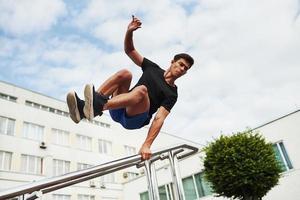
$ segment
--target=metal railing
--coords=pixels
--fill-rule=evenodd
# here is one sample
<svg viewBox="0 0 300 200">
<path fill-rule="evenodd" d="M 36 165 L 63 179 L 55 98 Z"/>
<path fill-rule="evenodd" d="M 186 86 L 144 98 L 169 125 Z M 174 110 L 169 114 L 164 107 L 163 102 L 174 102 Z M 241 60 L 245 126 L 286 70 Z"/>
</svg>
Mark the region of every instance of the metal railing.
<svg viewBox="0 0 300 200">
<path fill-rule="evenodd" d="M 158 186 L 157 183 L 156 172 L 154 164 L 157 160 L 169 159 L 170 163 L 171 172 L 174 188 L 174 195 L 175 200 L 184 200 L 183 189 L 178 164 L 178 160 L 189 156 L 198 152 L 198 148 L 187 144 L 181 144 L 153 152 L 150 160 L 141 160 L 141 156 L 137 155 L 126 157 L 109 162 L 82 170 L 73 172 L 59 176 L 45 179 L 17 187 L 8 189 L 4 191 L 0 191 L 0 200 L 8 199 L 20 196 L 24 199 L 29 200 L 33 200 L 38 198 L 47 193 L 69 186 L 111 173 L 123 169 L 134 166 L 138 168 L 145 167 L 148 184 L 149 198 L 151 200 L 159 200 Z M 28 193 L 30 195 L 25 198 Z"/>
</svg>

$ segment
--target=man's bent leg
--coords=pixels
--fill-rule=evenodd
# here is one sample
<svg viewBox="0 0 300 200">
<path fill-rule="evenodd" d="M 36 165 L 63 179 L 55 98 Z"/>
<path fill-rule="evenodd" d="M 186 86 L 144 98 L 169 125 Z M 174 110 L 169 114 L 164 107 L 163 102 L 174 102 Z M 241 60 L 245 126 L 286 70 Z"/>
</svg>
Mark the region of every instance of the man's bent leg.
<svg viewBox="0 0 300 200">
<path fill-rule="evenodd" d="M 140 85 L 132 90 L 131 92 L 127 93 L 120 94 L 112 98 L 104 105 L 103 110 L 108 110 L 122 108 L 126 108 L 126 112 L 128 116 L 131 116 L 139 114 L 148 111 L 150 107 L 150 101 L 148 95 L 147 89 L 144 85 Z"/>
<path fill-rule="evenodd" d="M 99 93 L 104 95 L 109 96 L 113 94 L 115 96 L 122 93 L 127 93 L 131 84 L 132 76 L 131 72 L 125 69 L 124 69 L 122 70 L 121 70 L 116 73 L 108 79 L 101 85 L 97 91 Z"/>
<path fill-rule="evenodd" d="M 126 96 L 128 96 L 132 95 L 135 97 L 133 102 L 135 103 L 131 106 L 127 106 L 124 108 L 114 109 L 110 109 L 110 114 L 114 121 L 116 121 L 120 123 L 124 128 L 129 129 L 137 129 L 142 127 L 146 124 L 149 123 L 149 115 L 150 101 L 148 96 L 147 89 L 145 86 L 139 86 L 129 93 L 125 95 L 120 95 L 112 99 L 113 100 L 118 101 Z M 106 105 L 107 107 L 112 106 L 112 102 L 111 101 Z M 111 105 L 108 104 L 111 103 Z"/>
<path fill-rule="evenodd" d="M 150 102 L 147 91 L 146 87 L 142 85 L 137 87 L 130 92 L 121 94 L 114 96 L 106 102 L 103 95 L 98 94 L 93 91 L 93 85 L 86 85 L 85 90 L 85 98 L 86 100 L 84 108 L 84 112 L 87 118 L 91 119 L 95 116 L 95 112 L 101 112 L 104 110 L 110 110 L 122 108 L 126 108 L 126 113 L 128 116 L 132 116 L 143 113 L 149 110 L 150 106 Z"/>
<path fill-rule="evenodd" d="M 105 104 L 107 100 L 106 95 L 107 97 L 111 95 L 115 96 L 119 94 L 128 92 L 132 78 L 132 73 L 125 69 L 119 71 L 112 76 L 108 79 L 101 85 L 97 91 L 98 94 L 95 94 L 94 89 L 92 85 L 86 85 L 85 88 L 84 92 L 85 96 L 85 101 L 84 112 L 87 118 L 91 120 L 93 118 L 99 114 L 100 116 L 102 113 L 102 109 L 104 104 Z M 101 103 L 99 105 L 97 108 L 97 103 Z M 93 101 L 99 101 L 96 103 Z M 94 99 L 95 95 L 97 98 Z"/>
<path fill-rule="evenodd" d="M 138 95 L 139 97 L 137 98 L 140 98 L 138 102 L 132 105 L 128 105 L 126 108 L 126 112 L 127 116 L 134 116 L 145 112 L 149 112 L 150 106 L 150 100 L 148 94 L 147 88 L 143 85 L 136 87 L 133 91 L 136 89 L 138 93 L 137 97 Z"/>
</svg>

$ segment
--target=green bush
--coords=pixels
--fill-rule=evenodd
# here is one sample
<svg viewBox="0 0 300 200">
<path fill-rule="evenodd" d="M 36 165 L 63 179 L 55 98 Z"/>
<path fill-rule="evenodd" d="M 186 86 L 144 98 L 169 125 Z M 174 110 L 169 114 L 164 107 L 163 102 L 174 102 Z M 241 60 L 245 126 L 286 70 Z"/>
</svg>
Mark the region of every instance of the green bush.
<svg viewBox="0 0 300 200">
<path fill-rule="evenodd" d="M 206 179 L 211 183 L 211 187 L 218 196 L 223 196 L 235 199 L 260 199 L 267 194 L 268 191 L 277 184 L 280 177 L 281 168 L 275 156 L 271 143 L 267 143 L 263 137 L 257 133 L 252 133 L 250 130 L 242 133 L 238 133 L 231 136 L 222 136 L 204 148 L 206 155 L 204 162 L 204 170 Z"/>
</svg>

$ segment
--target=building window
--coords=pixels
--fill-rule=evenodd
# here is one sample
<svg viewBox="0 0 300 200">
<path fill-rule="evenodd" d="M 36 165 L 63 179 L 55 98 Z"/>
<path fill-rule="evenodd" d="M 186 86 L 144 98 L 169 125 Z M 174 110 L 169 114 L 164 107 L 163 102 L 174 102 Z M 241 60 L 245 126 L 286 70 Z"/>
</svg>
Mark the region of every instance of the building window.
<svg viewBox="0 0 300 200">
<path fill-rule="evenodd" d="M 77 163 L 77 170 L 81 170 L 86 169 L 92 167 L 92 165 L 83 163 Z"/>
<path fill-rule="evenodd" d="M 198 199 L 202 197 L 207 196 L 212 194 L 212 189 L 209 184 L 204 178 L 204 174 L 202 172 L 197 174 L 196 174 L 186 178 L 182 179 L 183 186 L 184 192 L 185 200 L 193 200 Z M 170 200 L 174 199 L 174 195 L 173 186 L 171 183 L 159 187 L 159 196 L 161 200 Z M 145 192 L 140 194 L 140 199 L 143 200 L 149 200 L 148 192 L 147 191 Z"/>
<path fill-rule="evenodd" d="M 35 124 L 27 122 L 24 122 L 23 125 L 23 137 L 36 140 L 41 141 L 43 141 L 44 127 L 40 125 Z"/>
<path fill-rule="evenodd" d="M 184 178 L 182 181 L 184 190 L 184 195 L 186 200 L 192 200 L 197 199 L 197 197 L 196 189 L 192 175 L 191 177 Z"/>
<path fill-rule="evenodd" d="M 21 172 L 33 174 L 42 174 L 43 159 L 42 158 L 37 156 L 27 155 L 22 154 L 21 157 Z"/>
<path fill-rule="evenodd" d="M 62 160 L 54 159 L 53 162 L 53 175 L 56 176 L 68 173 L 70 172 L 70 163 L 71 162 Z"/>
<path fill-rule="evenodd" d="M 0 98 L 3 99 L 10 101 L 15 102 L 17 101 L 17 97 L 12 96 L 2 93 L 0 93 Z"/>
<path fill-rule="evenodd" d="M 13 119 L 8 118 L 0 116 L 0 134 L 9 135 L 14 135 L 15 120 Z"/>
<path fill-rule="evenodd" d="M 95 200 L 95 196 L 91 195 L 89 195 L 79 194 L 78 196 L 78 200 Z"/>
<path fill-rule="evenodd" d="M 26 106 L 29 106 L 38 109 L 42 110 L 56 114 L 67 117 L 69 117 L 69 113 L 55 108 L 49 107 L 48 106 L 37 103 L 30 101 L 26 100 L 25 103 Z M 110 124 L 105 123 L 94 120 L 88 121 L 90 120 L 83 119 L 82 121 L 88 122 L 102 127 L 109 128 L 110 128 Z M 6 97 L 7 95 L 6 96 L 2 98 L 6 99 L 9 97 Z M 14 97 L 10 97 L 10 101 L 11 99 Z M 1 92 L 0 94 L 0 99 L 1 97 Z M 16 102 L 16 97 L 15 100 Z"/>
<path fill-rule="evenodd" d="M 54 144 L 62 145 L 67 146 L 69 146 L 69 135 L 70 135 L 68 131 L 67 131 L 56 129 L 53 128 L 52 131 L 52 139 Z"/>
<path fill-rule="evenodd" d="M 66 112 L 58 109 L 53 108 L 37 103 L 26 100 L 25 103 L 25 105 L 38 109 L 54 113 L 60 115 L 65 116 L 69 116 L 69 113 Z"/>
<path fill-rule="evenodd" d="M 113 173 L 109 173 L 111 174 L 107 174 L 100 177 L 100 183 L 103 183 L 101 184 L 106 183 L 115 183 L 115 174 Z"/>
<path fill-rule="evenodd" d="M 118 200 L 120 198 L 114 197 L 101 197 L 101 200 Z"/>
<path fill-rule="evenodd" d="M 56 200 L 70 200 L 71 199 L 71 195 L 56 194 L 53 194 L 52 196 L 53 198 L 51 199 Z"/>
<path fill-rule="evenodd" d="M 103 140 L 99 139 L 98 142 L 99 151 L 101 154 L 105 154 L 110 155 L 112 154 L 112 142 L 105 140 Z"/>
<path fill-rule="evenodd" d="M 96 125 L 106 128 L 110 128 L 110 124 L 109 124 L 102 122 L 94 120 L 90 121 L 87 122 L 90 122 Z"/>
<path fill-rule="evenodd" d="M 196 184 L 196 186 L 198 194 L 199 197 L 203 197 L 205 196 L 212 195 L 212 189 L 210 185 L 206 180 L 204 177 L 204 173 L 199 173 L 194 176 L 194 177 Z"/>
<path fill-rule="evenodd" d="M 77 148 L 88 151 L 91 151 L 92 149 L 92 138 L 87 136 L 79 135 L 77 135 Z"/>
<path fill-rule="evenodd" d="M 212 190 L 209 184 L 204 178 L 204 174 L 202 172 L 195 175 L 193 175 L 182 180 L 183 184 L 185 199 L 188 200 L 197 199 L 201 197 L 207 196 L 212 194 Z"/>
<path fill-rule="evenodd" d="M 11 170 L 11 169 L 12 153 L 10 152 L 0 151 L 0 169 L 3 170 L 7 170 L 7 171 Z"/>
<path fill-rule="evenodd" d="M 158 189 L 159 193 L 159 196 L 160 200 L 170 200 L 168 198 L 168 194 L 166 188 L 166 187 L 164 184 L 162 187 L 161 185 Z"/>
<path fill-rule="evenodd" d="M 149 200 L 149 195 L 147 191 L 140 194 L 140 200 Z"/>
<path fill-rule="evenodd" d="M 129 146 L 125 145 L 124 147 L 125 151 L 125 155 L 128 156 L 137 154 L 136 153 L 136 148 L 134 147 Z"/>
<path fill-rule="evenodd" d="M 283 171 L 287 171 L 293 169 L 293 167 L 288 155 L 288 154 L 284 145 L 283 142 L 279 142 L 274 144 L 273 145 L 273 150 L 274 150 L 277 161 L 280 163 L 282 170 Z"/>
<path fill-rule="evenodd" d="M 173 192 L 172 185 L 171 183 L 169 184 L 163 185 L 158 188 L 159 192 L 159 199 L 162 200 L 173 200 L 174 198 L 174 194 Z M 148 191 L 141 193 L 140 196 L 140 200 L 149 200 L 149 195 Z"/>
<path fill-rule="evenodd" d="M 126 172 L 127 178 L 130 180 L 134 179 L 139 176 L 139 174 L 134 172 Z"/>
</svg>

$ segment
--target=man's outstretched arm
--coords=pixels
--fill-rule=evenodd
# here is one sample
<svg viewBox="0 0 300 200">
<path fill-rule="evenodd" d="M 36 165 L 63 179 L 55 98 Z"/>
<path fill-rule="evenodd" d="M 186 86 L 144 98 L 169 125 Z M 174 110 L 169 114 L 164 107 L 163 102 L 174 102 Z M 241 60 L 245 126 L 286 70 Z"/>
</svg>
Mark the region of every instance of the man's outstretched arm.
<svg viewBox="0 0 300 200">
<path fill-rule="evenodd" d="M 125 53 L 127 54 L 136 65 L 141 66 L 143 61 L 143 56 L 142 56 L 138 53 L 134 47 L 133 40 L 133 32 L 139 28 L 141 28 L 141 21 L 137 18 L 133 16 L 132 15 L 132 20 L 129 24 L 125 35 L 124 46 Z"/>
<path fill-rule="evenodd" d="M 144 142 L 139 151 L 143 159 L 148 159 L 150 158 L 152 153 L 151 152 L 150 148 L 153 142 L 159 133 L 161 128 L 163 125 L 164 121 L 168 115 L 169 113 L 169 111 L 165 109 L 165 108 L 161 106 L 158 111 L 152 122 L 152 123 L 148 132 L 148 134 Z"/>
</svg>

